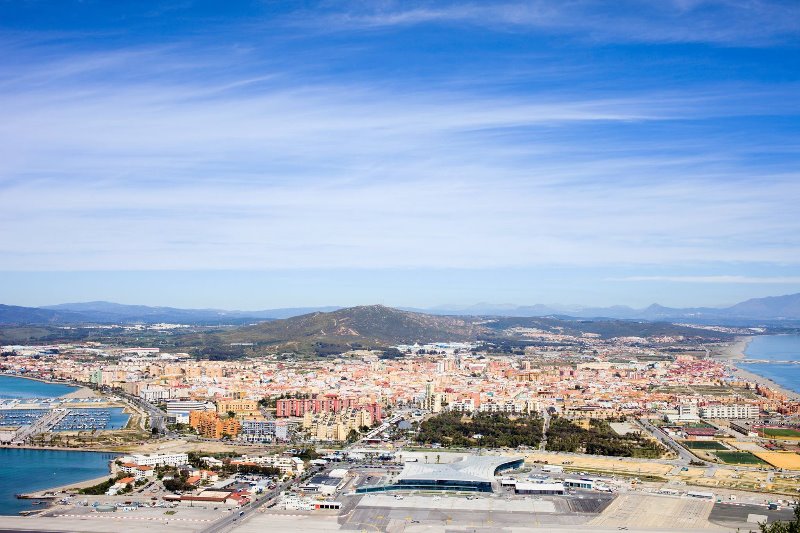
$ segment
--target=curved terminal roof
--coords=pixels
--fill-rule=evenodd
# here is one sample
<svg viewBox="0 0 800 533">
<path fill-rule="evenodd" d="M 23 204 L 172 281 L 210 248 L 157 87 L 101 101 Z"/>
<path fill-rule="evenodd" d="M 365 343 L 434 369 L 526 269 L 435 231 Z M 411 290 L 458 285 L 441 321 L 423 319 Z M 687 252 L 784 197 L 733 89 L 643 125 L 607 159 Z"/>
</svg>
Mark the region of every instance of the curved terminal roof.
<svg viewBox="0 0 800 533">
<path fill-rule="evenodd" d="M 431 463 L 409 462 L 405 464 L 401 473 L 398 477 L 398 482 L 429 481 L 438 481 L 443 480 L 473 482 L 493 482 L 496 471 L 504 467 L 508 468 L 511 464 L 523 461 L 523 457 L 485 456 L 469 456 L 455 462 L 435 464 Z"/>
</svg>

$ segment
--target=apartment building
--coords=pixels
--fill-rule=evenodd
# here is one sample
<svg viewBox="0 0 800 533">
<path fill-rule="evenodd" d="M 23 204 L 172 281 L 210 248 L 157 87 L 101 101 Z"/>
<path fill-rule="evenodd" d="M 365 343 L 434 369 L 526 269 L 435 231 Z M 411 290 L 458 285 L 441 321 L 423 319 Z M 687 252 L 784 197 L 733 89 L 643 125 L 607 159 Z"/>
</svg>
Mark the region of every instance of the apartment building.
<svg viewBox="0 0 800 533">
<path fill-rule="evenodd" d="M 261 466 L 266 466 L 280 469 L 282 474 L 299 475 L 303 473 L 305 468 L 303 460 L 297 457 L 289 457 L 278 455 L 251 457 L 245 455 L 241 457 L 241 462 L 251 462 Z M 239 460 L 231 462 L 234 464 Z"/>
<path fill-rule="evenodd" d="M 173 454 L 161 454 L 145 455 L 137 454 L 120 458 L 123 464 L 133 464 L 141 466 L 180 466 L 188 464 L 188 453 L 175 453 Z"/>
<path fill-rule="evenodd" d="M 194 411 L 189 412 L 189 423 L 203 438 L 220 439 L 224 436 L 236 437 L 241 429 L 241 423 L 235 418 L 220 418 L 216 412 Z"/>
<path fill-rule="evenodd" d="M 362 401 L 354 397 L 340 397 L 334 394 L 328 394 L 314 398 L 290 398 L 280 399 L 276 401 L 276 418 L 295 417 L 303 417 L 307 412 L 318 413 L 330 412 L 338 413 L 346 409 L 354 408 L 365 409 L 370 412 L 374 420 L 378 421 L 382 421 L 382 410 L 380 404 L 372 402 L 372 403 Z"/>
<path fill-rule="evenodd" d="M 242 420 L 240 432 L 238 436 L 238 440 L 251 443 L 270 442 L 277 440 L 288 440 L 291 433 L 295 431 L 298 425 L 296 422 L 292 422 L 285 420 Z"/>
<path fill-rule="evenodd" d="M 308 433 L 310 438 L 318 440 L 335 441 L 345 441 L 352 430 L 358 431 L 363 426 L 371 426 L 373 422 L 372 418 L 369 412 L 363 409 L 348 409 L 340 413 L 334 413 L 328 412 L 316 414 L 308 412 L 304 415 L 303 424 L 303 429 Z"/>
<path fill-rule="evenodd" d="M 701 418 L 718 419 L 752 419 L 757 418 L 759 414 L 759 410 L 757 405 L 749 404 L 710 404 L 705 406 L 701 406 L 699 410 Z"/>
<path fill-rule="evenodd" d="M 233 412 L 239 418 L 261 416 L 258 407 L 258 401 L 250 399 L 224 398 L 216 401 L 217 409 L 217 413 L 224 415 L 229 412 Z"/>
</svg>

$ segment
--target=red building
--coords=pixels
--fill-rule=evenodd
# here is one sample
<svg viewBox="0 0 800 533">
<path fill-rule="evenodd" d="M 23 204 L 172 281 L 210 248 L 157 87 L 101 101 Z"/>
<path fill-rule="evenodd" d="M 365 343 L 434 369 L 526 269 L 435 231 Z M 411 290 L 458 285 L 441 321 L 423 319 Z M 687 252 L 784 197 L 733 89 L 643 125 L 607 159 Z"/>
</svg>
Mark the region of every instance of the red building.
<svg viewBox="0 0 800 533">
<path fill-rule="evenodd" d="M 293 398 L 276 400 L 276 418 L 295 417 L 300 417 L 310 411 L 314 413 L 327 412 L 332 412 L 337 413 L 349 408 L 355 408 L 367 410 L 371 415 L 374 420 L 380 422 L 382 418 L 381 406 L 376 403 L 363 403 L 359 404 L 357 398 L 341 398 L 334 394 L 329 394 L 311 399 L 297 399 Z"/>
</svg>

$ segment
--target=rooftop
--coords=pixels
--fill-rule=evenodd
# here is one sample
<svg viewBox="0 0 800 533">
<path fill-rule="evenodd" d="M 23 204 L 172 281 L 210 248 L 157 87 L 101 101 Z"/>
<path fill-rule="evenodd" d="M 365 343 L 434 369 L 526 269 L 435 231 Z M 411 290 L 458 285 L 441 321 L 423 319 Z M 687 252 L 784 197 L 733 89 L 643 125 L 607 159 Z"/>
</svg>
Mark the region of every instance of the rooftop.
<svg viewBox="0 0 800 533">
<path fill-rule="evenodd" d="M 468 456 L 458 461 L 449 463 L 429 463 L 407 462 L 397 481 L 431 481 L 444 480 L 474 482 L 493 482 L 496 470 L 522 460 L 522 457 L 495 456 Z"/>
</svg>

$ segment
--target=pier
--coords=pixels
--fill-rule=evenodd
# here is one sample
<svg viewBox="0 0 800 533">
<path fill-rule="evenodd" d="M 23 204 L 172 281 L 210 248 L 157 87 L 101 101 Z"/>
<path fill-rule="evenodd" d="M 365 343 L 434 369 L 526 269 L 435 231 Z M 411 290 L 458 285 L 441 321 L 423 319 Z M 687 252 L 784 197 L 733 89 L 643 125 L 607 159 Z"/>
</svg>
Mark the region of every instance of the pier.
<svg viewBox="0 0 800 533">
<path fill-rule="evenodd" d="M 38 419 L 29 425 L 25 425 L 17 429 L 11 440 L 11 444 L 23 444 L 36 435 L 50 431 L 52 429 L 68 415 L 70 411 L 65 409 L 54 409 Z"/>
</svg>

